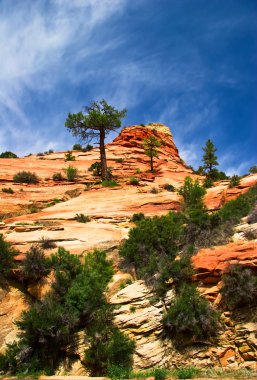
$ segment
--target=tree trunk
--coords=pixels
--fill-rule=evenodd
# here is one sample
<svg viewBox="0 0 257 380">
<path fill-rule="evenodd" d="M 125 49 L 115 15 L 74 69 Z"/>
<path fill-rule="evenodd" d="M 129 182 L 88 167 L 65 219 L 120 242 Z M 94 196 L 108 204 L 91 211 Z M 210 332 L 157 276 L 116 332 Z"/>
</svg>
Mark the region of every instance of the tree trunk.
<svg viewBox="0 0 257 380">
<path fill-rule="evenodd" d="M 150 161 L 150 165 L 152 174 L 154 172 L 153 163 L 153 153 L 151 150 Z"/>
<path fill-rule="evenodd" d="M 105 131 L 103 127 L 100 130 L 100 151 L 101 169 L 101 176 L 102 180 L 106 180 L 107 178 L 107 165 L 105 147 L 105 142 L 104 144 L 105 136 Z"/>
</svg>

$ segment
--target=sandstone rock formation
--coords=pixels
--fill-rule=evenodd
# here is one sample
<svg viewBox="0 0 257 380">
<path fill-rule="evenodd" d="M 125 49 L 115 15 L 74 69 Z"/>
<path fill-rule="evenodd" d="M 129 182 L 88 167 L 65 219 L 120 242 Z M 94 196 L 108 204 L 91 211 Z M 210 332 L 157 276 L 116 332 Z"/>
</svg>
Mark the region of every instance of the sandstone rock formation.
<svg viewBox="0 0 257 380">
<path fill-rule="evenodd" d="M 164 184 L 172 184 L 176 189 L 181 186 L 186 176 L 203 179 L 193 173 L 180 157 L 169 128 L 160 124 L 153 124 L 145 126 L 126 127 L 114 141 L 106 146 L 108 163 L 119 186 L 112 188 L 103 188 L 88 169 L 94 161 L 99 161 L 99 150 L 95 148 L 89 152 L 72 151 L 77 160 L 71 163 L 79 170 L 79 177 L 73 184 L 66 181 L 54 182 L 51 176 L 57 172 L 63 172 L 63 168 L 68 166 L 69 162 L 65 162 L 65 151 L 41 156 L 33 155 L 18 159 L 0 159 L 0 177 L 1 187 L 12 187 L 14 194 L 0 192 L 0 203 L 1 213 L 4 219 L 0 224 L 0 232 L 21 252 L 15 259 L 22 260 L 31 244 L 38 242 L 42 237 L 46 237 L 75 254 L 80 254 L 96 248 L 107 250 L 117 264 L 117 248 L 123 240 L 127 238 L 129 230 L 133 225 L 130 219 L 134 213 L 142 212 L 148 216 L 165 215 L 169 210 L 180 210 L 181 198 L 177 192 L 170 192 L 164 189 Z M 256 366 L 257 337 L 257 321 L 247 315 L 237 316 L 234 323 L 229 312 L 223 313 L 224 330 L 219 339 L 208 347 L 205 343 L 178 351 L 162 335 L 162 315 L 165 309 L 164 304 L 154 302 L 151 289 L 147 288 L 143 281 L 138 281 L 134 278 L 131 284 L 120 290 L 120 281 L 129 275 L 117 273 L 109 293 L 110 302 L 117 306 L 115 320 L 118 326 L 136 341 L 135 368 L 140 369 L 155 366 L 192 364 L 205 366 L 210 365 L 228 366 L 232 368 Z M 257 269 L 257 253 L 256 238 L 248 241 L 245 237 L 245 231 L 256 231 L 256 226 L 245 224 L 238 226 L 233 241 L 229 245 L 200 250 L 193 260 L 196 271 L 195 279 L 201 292 L 215 304 L 219 303 L 220 278 L 223 271 L 231 263 L 240 263 Z M 28 305 L 21 290 L 13 287 L 6 291 L 0 291 L 0 326 L 4 326 L 0 332 L 0 350 L 15 338 L 17 332 L 13 322 Z M 230 189 L 228 181 L 220 181 L 207 191 L 205 203 L 210 211 L 217 210 L 226 202 L 245 192 L 257 182 L 257 173 L 243 178 L 238 187 Z M 159 149 L 159 157 L 154 160 L 155 173 L 149 173 L 149 158 L 144 154 L 143 141 L 153 134 L 163 143 Z M 12 183 L 13 175 L 22 170 L 35 171 L 40 178 L 39 184 L 33 185 Z M 82 359 L 85 346 L 85 337 L 79 334 L 77 355 Z M 76 219 L 76 215 L 81 213 L 90 217 L 91 221 L 87 223 L 79 223 Z M 80 359 L 74 365 L 72 374 L 84 374 Z M 41 298 L 43 287 L 28 289 L 29 294 Z M 134 186 L 130 184 L 130 177 L 137 177 L 140 185 Z M 168 305 L 174 294 L 171 290 L 166 301 Z M 153 187 L 157 188 L 157 193 L 150 192 Z M 250 313 L 257 314 L 257 310 L 253 308 Z"/>
</svg>

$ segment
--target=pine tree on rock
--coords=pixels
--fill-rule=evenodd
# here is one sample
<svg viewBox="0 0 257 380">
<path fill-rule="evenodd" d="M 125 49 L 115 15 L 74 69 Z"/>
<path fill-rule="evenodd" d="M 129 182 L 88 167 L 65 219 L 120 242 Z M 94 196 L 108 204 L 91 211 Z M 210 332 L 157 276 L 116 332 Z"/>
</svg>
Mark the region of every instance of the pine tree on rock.
<svg viewBox="0 0 257 380">
<path fill-rule="evenodd" d="M 158 153 L 156 149 L 157 148 L 161 146 L 161 142 L 154 136 L 150 136 L 150 137 L 144 140 L 144 146 L 145 154 L 150 157 L 150 168 L 151 172 L 154 172 L 153 161 L 154 157 L 158 158 Z"/>
<path fill-rule="evenodd" d="M 211 176 L 215 166 L 219 165 L 217 159 L 217 155 L 216 157 L 215 153 L 217 150 L 214 145 L 212 141 L 209 138 L 206 143 L 205 147 L 202 148 L 204 152 L 204 154 L 202 160 L 204 162 L 204 166 L 203 167 L 208 170 L 208 174 Z"/>
<path fill-rule="evenodd" d="M 99 142 L 100 150 L 101 172 L 102 181 L 108 179 L 108 172 L 106 155 L 105 148 L 105 138 L 108 133 L 121 127 L 121 121 L 126 115 L 127 111 L 126 109 L 120 110 L 120 111 L 109 105 L 104 99 L 98 102 L 94 101 L 88 106 L 84 106 L 84 112 L 81 112 L 73 114 L 69 113 L 65 123 L 65 125 L 69 131 L 70 130 L 73 135 L 87 142 L 95 139 Z"/>
</svg>

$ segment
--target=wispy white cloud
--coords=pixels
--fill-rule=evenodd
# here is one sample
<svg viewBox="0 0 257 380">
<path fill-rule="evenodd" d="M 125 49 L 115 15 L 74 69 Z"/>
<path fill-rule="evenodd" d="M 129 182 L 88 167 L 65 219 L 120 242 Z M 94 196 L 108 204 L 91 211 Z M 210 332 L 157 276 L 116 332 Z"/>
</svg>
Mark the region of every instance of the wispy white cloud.
<svg viewBox="0 0 257 380">
<path fill-rule="evenodd" d="M 115 15 L 124 11 L 128 0 L 76 0 L 72 1 L 58 0 L 51 2 L 49 8 L 44 7 L 44 2 L 27 1 L 11 3 L 7 0 L 3 0 L 0 4 L 0 54 L 1 58 L 0 67 L 0 128 L 5 130 L 1 135 L 1 145 L 7 146 L 11 135 L 13 141 L 13 145 L 27 153 L 27 148 L 24 142 L 32 133 L 43 145 L 42 130 L 38 130 L 34 135 L 35 126 L 30 114 L 26 111 L 26 107 L 33 93 L 46 92 L 50 94 L 59 82 L 65 81 L 69 76 L 69 66 L 72 73 L 75 69 L 73 61 L 83 61 L 84 57 L 92 56 L 119 43 L 119 38 L 106 45 L 93 36 L 95 29 Z M 7 128 L 9 137 L 6 133 Z"/>
</svg>

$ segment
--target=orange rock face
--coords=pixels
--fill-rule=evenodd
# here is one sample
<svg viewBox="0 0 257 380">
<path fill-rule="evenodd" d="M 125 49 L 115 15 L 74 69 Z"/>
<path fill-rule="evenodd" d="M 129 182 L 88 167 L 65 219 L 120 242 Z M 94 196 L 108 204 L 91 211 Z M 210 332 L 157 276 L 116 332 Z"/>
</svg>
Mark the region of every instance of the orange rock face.
<svg viewBox="0 0 257 380">
<path fill-rule="evenodd" d="M 211 283 L 215 283 L 219 281 L 221 275 L 228 266 L 232 264 L 238 264 L 255 269 L 257 269 L 257 244 L 256 240 L 252 241 L 239 241 L 222 246 L 218 246 L 213 248 L 202 249 L 192 258 L 193 264 L 196 270 L 195 279 L 200 280 L 204 282 Z"/>
</svg>

